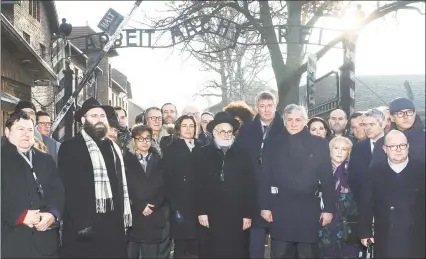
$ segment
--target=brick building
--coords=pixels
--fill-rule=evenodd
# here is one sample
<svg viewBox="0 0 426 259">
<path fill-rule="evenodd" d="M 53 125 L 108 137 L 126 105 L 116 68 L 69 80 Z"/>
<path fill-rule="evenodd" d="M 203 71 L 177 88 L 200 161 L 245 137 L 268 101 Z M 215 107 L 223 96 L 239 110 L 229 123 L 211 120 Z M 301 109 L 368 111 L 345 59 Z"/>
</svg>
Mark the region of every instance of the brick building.
<svg viewBox="0 0 426 259">
<path fill-rule="evenodd" d="M 15 105 L 19 100 L 26 100 L 31 101 L 40 109 L 47 111 L 52 115 L 54 114 L 54 95 L 57 82 L 57 76 L 51 67 L 50 56 L 50 48 L 53 34 L 57 32 L 59 24 L 55 5 L 53 1 L 15 1 L 15 3 L 1 5 L 1 79 L 2 86 L 1 111 L 1 120 L 3 124 Z M 2 126 L 0 134 L 4 134 Z"/>
</svg>

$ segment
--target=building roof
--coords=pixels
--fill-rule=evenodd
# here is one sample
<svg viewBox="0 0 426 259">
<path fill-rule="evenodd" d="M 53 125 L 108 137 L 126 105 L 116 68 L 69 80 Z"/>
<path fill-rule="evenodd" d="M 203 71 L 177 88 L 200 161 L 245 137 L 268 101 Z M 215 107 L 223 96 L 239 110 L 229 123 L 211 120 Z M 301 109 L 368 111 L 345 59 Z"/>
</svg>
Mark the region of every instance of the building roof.
<svg viewBox="0 0 426 259">
<path fill-rule="evenodd" d="M 92 27 L 86 26 L 77 26 L 72 28 L 72 31 L 69 37 L 70 41 L 78 48 L 84 52 L 87 52 L 86 47 L 86 39 L 84 36 L 90 35 L 94 34 L 98 33 L 91 28 Z M 101 44 L 99 40 L 99 37 L 95 35 L 90 36 L 94 44 L 97 49 L 99 48 L 100 49 Z M 114 57 L 119 55 L 117 51 L 114 49 L 110 49 L 108 53 L 110 57 Z"/>
</svg>

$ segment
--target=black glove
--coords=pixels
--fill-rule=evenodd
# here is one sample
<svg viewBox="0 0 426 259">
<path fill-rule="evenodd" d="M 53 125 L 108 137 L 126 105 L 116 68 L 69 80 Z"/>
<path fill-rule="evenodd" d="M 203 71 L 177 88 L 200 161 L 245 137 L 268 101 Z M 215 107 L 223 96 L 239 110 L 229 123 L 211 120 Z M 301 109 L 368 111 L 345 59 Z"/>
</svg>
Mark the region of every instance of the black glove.
<svg viewBox="0 0 426 259">
<path fill-rule="evenodd" d="M 93 231 L 92 227 L 88 227 L 83 229 L 79 231 L 78 230 L 78 235 L 77 239 L 80 241 L 88 240 L 92 238 L 93 236 Z"/>
</svg>

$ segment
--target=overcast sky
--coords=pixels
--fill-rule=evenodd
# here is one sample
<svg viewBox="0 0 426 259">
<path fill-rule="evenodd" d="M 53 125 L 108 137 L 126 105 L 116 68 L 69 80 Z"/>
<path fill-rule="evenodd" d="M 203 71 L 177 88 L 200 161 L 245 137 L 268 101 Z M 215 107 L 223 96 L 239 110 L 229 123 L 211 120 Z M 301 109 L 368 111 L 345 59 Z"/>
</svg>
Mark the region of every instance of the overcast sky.
<svg viewBox="0 0 426 259">
<path fill-rule="evenodd" d="M 112 59 L 112 66 L 126 74 L 132 85 L 133 99 L 137 104 L 145 108 L 153 105 L 160 106 L 166 102 L 174 102 L 180 111 L 186 103 L 194 102 L 194 95 L 204 82 L 212 78 L 214 74 L 206 72 L 200 72 L 200 64 L 196 61 L 182 56 L 171 49 L 127 48 L 118 50 L 120 55 Z M 356 66 L 356 75 L 425 74 L 425 18 L 412 11 L 401 11 L 397 19 L 390 19 L 382 20 L 369 26 L 361 32 L 357 43 Z M 135 1 L 55 1 L 60 19 L 65 18 L 74 26 L 83 26 L 87 24 L 98 32 L 97 24 L 109 8 L 113 8 L 123 15 L 127 14 Z M 341 50 L 333 50 L 322 59 L 318 65 L 317 77 L 341 65 L 343 59 Z M 143 1 L 138 14 L 133 19 L 140 20 L 143 12 L 151 16 L 155 16 L 164 3 L 152 1 Z M 263 74 L 265 80 L 270 80 L 272 86 L 275 81 L 270 79 L 273 75 L 268 68 Z M 204 108 L 208 106 L 207 102 L 198 98 L 195 102 Z M 335 25 L 336 21 L 324 20 L 322 25 L 327 26 Z M 321 47 L 309 46 L 308 52 L 314 52 Z M 139 28 L 147 28 L 132 21 L 133 26 Z"/>
</svg>

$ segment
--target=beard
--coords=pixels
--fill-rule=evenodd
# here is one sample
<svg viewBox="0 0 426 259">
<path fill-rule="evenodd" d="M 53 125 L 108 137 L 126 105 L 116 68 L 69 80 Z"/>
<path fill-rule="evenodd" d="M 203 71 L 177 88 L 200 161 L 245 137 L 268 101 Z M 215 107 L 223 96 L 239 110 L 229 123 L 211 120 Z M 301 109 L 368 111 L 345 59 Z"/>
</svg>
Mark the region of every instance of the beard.
<svg viewBox="0 0 426 259">
<path fill-rule="evenodd" d="M 103 122 L 99 122 L 95 124 L 92 124 L 86 120 L 83 126 L 83 127 L 85 131 L 93 140 L 98 141 L 105 137 L 107 133 L 107 128 L 105 124 Z M 98 125 L 102 125 L 104 127 L 97 127 Z"/>
</svg>

